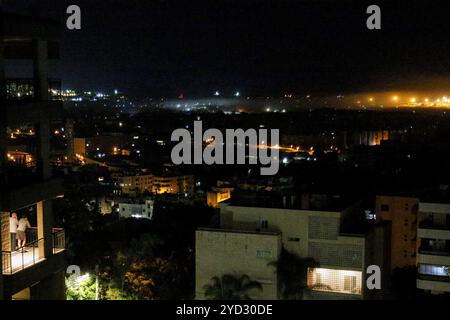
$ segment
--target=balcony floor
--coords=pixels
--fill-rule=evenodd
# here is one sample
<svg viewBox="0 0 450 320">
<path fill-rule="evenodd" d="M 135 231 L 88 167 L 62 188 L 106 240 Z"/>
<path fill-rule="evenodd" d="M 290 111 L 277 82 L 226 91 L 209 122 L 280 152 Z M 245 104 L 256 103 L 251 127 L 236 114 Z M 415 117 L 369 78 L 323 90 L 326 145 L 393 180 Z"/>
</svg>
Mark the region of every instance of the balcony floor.
<svg viewBox="0 0 450 320">
<path fill-rule="evenodd" d="M 11 265 L 3 269 L 3 274 L 13 274 L 27 268 L 32 266 L 46 259 L 44 258 L 39 258 L 39 250 L 38 246 L 33 248 L 28 248 L 22 252 L 22 250 L 17 250 L 11 253 Z M 62 249 L 54 249 L 54 255 L 64 250 Z M 5 262 L 4 263 L 5 266 Z"/>
<path fill-rule="evenodd" d="M 39 248 L 28 248 L 22 252 L 22 250 L 17 250 L 11 253 L 11 267 L 4 269 L 4 273 L 8 273 L 9 274 L 17 272 L 33 265 L 45 259 L 43 258 L 39 259 Z M 12 271 L 11 269 L 12 266 Z"/>
</svg>

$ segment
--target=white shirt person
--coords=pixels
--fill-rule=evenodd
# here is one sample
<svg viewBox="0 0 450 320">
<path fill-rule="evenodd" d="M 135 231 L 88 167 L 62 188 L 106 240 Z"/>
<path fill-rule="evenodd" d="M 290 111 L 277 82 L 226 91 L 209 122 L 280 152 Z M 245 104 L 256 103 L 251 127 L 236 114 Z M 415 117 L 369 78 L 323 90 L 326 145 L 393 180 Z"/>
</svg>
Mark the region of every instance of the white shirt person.
<svg viewBox="0 0 450 320">
<path fill-rule="evenodd" d="M 31 226 L 26 216 L 24 216 L 19 220 L 17 230 L 17 236 L 19 244 L 19 247 L 23 247 L 26 243 L 26 229 L 31 227 Z"/>
<path fill-rule="evenodd" d="M 16 237 L 17 230 L 19 223 L 18 218 L 17 220 L 17 215 L 14 211 L 9 219 L 10 223 L 10 243 L 11 251 L 15 251 L 16 247 L 17 238 Z"/>
</svg>

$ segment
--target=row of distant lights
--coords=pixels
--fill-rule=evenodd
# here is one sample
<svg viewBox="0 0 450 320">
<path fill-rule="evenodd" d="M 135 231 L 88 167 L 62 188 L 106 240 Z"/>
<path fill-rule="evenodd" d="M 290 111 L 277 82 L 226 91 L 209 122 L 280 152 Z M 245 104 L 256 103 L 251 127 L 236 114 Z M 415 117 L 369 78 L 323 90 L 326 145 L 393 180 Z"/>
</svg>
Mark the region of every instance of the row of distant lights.
<svg viewBox="0 0 450 320">
<path fill-rule="evenodd" d="M 274 109 L 273 111 L 272 110 L 269 106 L 267 109 L 266 107 L 266 112 L 273 112 L 275 113 L 279 112 L 279 111 L 278 109 Z M 285 113 L 286 111 L 286 109 L 282 109 L 281 112 L 281 113 Z"/>
<path fill-rule="evenodd" d="M 235 97 L 240 97 L 241 95 L 240 91 L 236 91 L 234 94 Z M 216 90 L 213 95 L 216 96 L 221 96 L 221 95 L 220 91 L 218 91 Z"/>
<path fill-rule="evenodd" d="M 62 92 L 62 95 L 65 97 L 72 97 L 71 101 L 82 101 L 84 100 L 80 97 L 77 97 L 77 92 L 73 90 L 67 89 Z M 100 98 L 100 99 L 109 97 L 109 95 L 101 92 L 96 92 L 95 95 L 96 98 Z M 92 95 L 92 92 L 90 91 L 86 91 L 82 93 L 86 95 Z M 118 95 L 119 93 L 119 91 L 118 90 L 114 90 L 114 95 Z M 54 93 L 53 91 L 51 92 L 55 94 L 57 93 L 56 89 Z"/>
<path fill-rule="evenodd" d="M 445 103 L 449 103 L 450 101 L 450 100 L 448 97 L 444 96 L 441 98 L 439 98 L 434 101 L 434 102 L 439 103 L 443 102 Z M 407 100 L 411 103 L 415 103 L 419 102 L 417 98 L 416 97 L 412 97 Z M 394 96 L 392 96 L 391 100 L 395 102 L 396 102 L 400 101 L 400 97 L 396 95 Z M 433 102 L 429 98 L 425 98 L 423 101 L 424 103 Z M 370 97 L 368 99 L 369 102 L 374 102 L 376 98 Z M 361 101 L 358 101 L 358 103 L 361 103 Z"/>
<path fill-rule="evenodd" d="M 450 100 L 445 96 L 443 96 L 441 100 L 441 98 L 436 99 L 435 102 L 446 102 L 444 103 L 450 102 Z M 409 99 L 409 102 L 414 103 L 418 102 L 417 101 L 417 98 L 413 97 Z M 399 96 L 393 96 L 392 99 L 394 101 L 398 101 L 400 99 Z M 425 102 L 430 102 L 430 99 L 428 98 L 426 98 L 422 101 Z"/>
</svg>

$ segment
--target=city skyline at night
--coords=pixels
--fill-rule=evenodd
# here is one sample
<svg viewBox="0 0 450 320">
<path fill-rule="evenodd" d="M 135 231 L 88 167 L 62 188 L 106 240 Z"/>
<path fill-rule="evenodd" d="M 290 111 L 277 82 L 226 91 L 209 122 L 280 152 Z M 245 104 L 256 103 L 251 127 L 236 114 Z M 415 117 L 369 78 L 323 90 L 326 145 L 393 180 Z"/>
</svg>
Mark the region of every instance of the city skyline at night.
<svg viewBox="0 0 450 320">
<path fill-rule="evenodd" d="M 90 299 L 92 307 L 117 308 L 116 300 L 128 300 L 120 310 L 130 316 L 139 305 L 152 315 L 201 318 L 280 315 L 284 310 L 296 315 L 321 314 L 333 320 L 341 307 L 360 317 L 384 308 L 372 301 L 408 301 L 408 311 L 429 310 L 424 301 L 444 307 L 450 296 L 450 23 L 444 1 L 262 0 L 148 0 L 0 0 L 0 294 L 1 308 L 14 310 L 9 300 L 79 301 L 73 306 L 82 311 Z M 350 300 L 329 307 L 329 300 Z"/>
</svg>

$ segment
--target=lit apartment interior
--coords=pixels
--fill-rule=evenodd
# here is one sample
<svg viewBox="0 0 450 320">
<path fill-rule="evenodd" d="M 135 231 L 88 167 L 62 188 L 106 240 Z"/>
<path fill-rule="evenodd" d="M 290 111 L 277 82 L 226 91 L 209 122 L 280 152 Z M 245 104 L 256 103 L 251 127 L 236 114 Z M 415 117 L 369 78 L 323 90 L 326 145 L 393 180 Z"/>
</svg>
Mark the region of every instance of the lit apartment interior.
<svg viewBox="0 0 450 320">
<path fill-rule="evenodd" d="M 308 287 L 313 290 L 320 291 L 360 295 L 362 291 L 361 289 L 362 283 L 362 272 L 360 271 L 343 270 L 324 268 L 312 268 L 308 270 Z"/>
<path fill-rule="evenodd" d="M 58 92 L 53 85 L 60 83 L 49 78 L 49 65 L 53 59 L 58 58 L 58 24 L 44 19 L 7 13 L 0 11 L 0 98 L 1 102 L 0 115 L 0 237 L 2 252 L 0 260 L 2 267 L 0 278 L 0 299 L 65 299 L 64 276 L 66 264 L 64 250 L 65 243 L 64 230 L 53 227 L 52 200 L 64 194 L 62 182 L 53 175 L 50 159 L 50 133 L 53 122 L 60 121 L 62 113 L 62 103 L 53 99 Z M 31 225 L 26 234 L 26 244 L 19 248 L 12 245 L 10 233 L 10 215 L 15 212 L 21 215 L 27 215 Z M 18 78 L 10 72 L 9 64 L 19 60 L 31 65 L 28 78 Z"/>
</svg>

